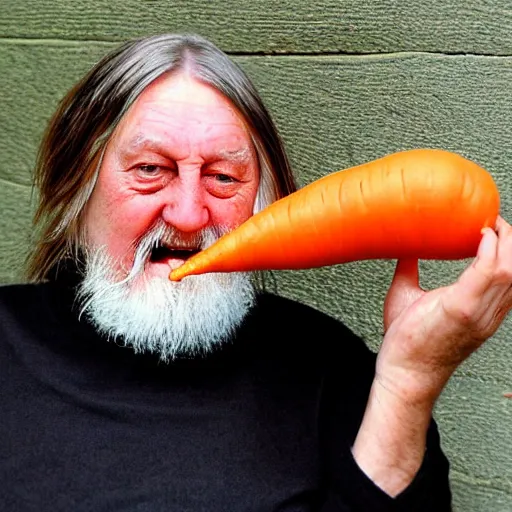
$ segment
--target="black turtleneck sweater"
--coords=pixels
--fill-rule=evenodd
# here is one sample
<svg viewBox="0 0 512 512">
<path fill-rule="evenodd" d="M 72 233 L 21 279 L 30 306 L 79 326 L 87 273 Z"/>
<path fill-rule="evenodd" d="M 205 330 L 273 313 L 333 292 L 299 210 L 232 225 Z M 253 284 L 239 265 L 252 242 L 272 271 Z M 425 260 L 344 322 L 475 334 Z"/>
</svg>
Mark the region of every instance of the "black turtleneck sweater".
<svg viewBox="0 0 512 512">
<path fill-rule="evenodd" d="M 432 422 L 425 461 L 414 482 L 396 499 L 391 499 L 368 479 L 352 459 L 350 448 L 360 426 L 373 376 L 375 358 L 362 341 L 339 322 L 309 307 L 269 294 L 260 294 L 256 305 L 234 338 L 206 357 L 162 363 L 153 354 L 138 355 L 100 336 L 72 310 L 73 292 L 67 285 L 54 283 L 0 287 L 0 510 L 7 512 L 164 512 L 245 512 L 446 511 L 450 510 L 449 465 L 441 450 L 436 425 Z"/>
</svg>

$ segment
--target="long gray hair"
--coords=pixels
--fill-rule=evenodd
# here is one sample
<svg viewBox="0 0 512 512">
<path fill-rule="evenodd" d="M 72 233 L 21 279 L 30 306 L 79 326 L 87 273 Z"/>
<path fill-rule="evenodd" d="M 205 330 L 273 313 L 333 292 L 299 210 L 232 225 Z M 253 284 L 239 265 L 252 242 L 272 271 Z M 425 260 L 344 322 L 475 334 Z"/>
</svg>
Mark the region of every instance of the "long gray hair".
<svg viewBox="0 0 512 512">
<path fill-rule="evenodd" d="M 279 134 L 255 87 L 241 68 L 211 42 L 197 35 L 165 34 L 127 42 L 100 60 L 79 83 L 74 86 L 62 100 L 48 126 L 39 150 L 35 171 L 35 185 L 39 190 L 39 202 L 34 218 L 34 224 L 39 234 L 28 259 L 27 272 L 30 281 L 46 280 L 61 262 L 69 258 L 77 258 L 83 240 L 82 215 L 85 206 L 94 188 L 107 142 L 118 124 L 133 103 L 146 87 L 163 74 L 184 70 L 195 78 L 215 88 L 233 103 L 244 119 L 250 131 L 259 161 L 261 178 L 255 211 L 296 190 L 297 186 Z"/>
</svg>

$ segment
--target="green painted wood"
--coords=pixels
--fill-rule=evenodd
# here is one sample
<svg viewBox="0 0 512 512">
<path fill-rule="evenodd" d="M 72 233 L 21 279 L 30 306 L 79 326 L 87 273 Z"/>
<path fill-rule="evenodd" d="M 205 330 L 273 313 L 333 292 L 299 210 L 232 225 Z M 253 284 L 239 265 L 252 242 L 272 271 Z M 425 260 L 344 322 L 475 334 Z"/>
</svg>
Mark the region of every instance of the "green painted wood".
<svg viewBox="0 0 512 512">
<path fill-rule="evenodd" d="M 463 476 L 452 474 L 452 488 L 454 496 L 453 512 L 510 512 L 511 508 L 511 501 L 510 494 L 486 485 L 487 482 L 477 481 Z"/>
<path fill-rule="evenodd" d="M 512 178 L 509 170 L 512 154 L 509 138 L 512 122 L 512 58 L 434 55 L 409 53 L 380 56 L 294 57 L 237 57 L 238 62 L 250 73 L 275 117 L 300 180 L 304 184 L 331 171 L 355 165 L 397 150 L 413 147 L 441 147 L 459 152 L 479 162 L 492 172 L 502 193 L 503 216 L 512 221 Z M 31 203 L 30 175 L 40 134 L 57 101 L 82 73 L 113 45 L 100 43 L 0 41 L 0 180 L 0 284 L 19 280 L 19 268 L 29 243 Z M 512 400 L 502 399 L 501 393 L 512 390 L 512 367 L 509 363 L 512 322 L 507 320 L 502 330 L 459 370 L 440 400 L 436 412 L 443 434 L 443 442 L 453 464 L 456 504 L 465 512 L 512 509 L 512 452 L 509 429 L 512 417 Z M 270 273 L 269 287 L 285 295 L 292 296 L 341 318 L 377 349 L 382 337 L 381 315 L 383 299 L 393 271 L 393 261 L 370 261 L 306 271 Z M 467 262 L 422 262 L 422 284 L 427 288 L 447 283 L 456 278 Z"/>
<path fill-rule="evenodd" d="M 82 74 L 112 46 L 100 43 L 80 44 L 67 44 L 57 43 L 46 45 L 28 43 L 20 44 L 0 42 L 0 130 L 0 153 L 3 157 L 0 163 L 0 178 L 21 184 L 30 185 L 35 152 L 46 123 L 62 96 Z"/>
<path fill-rule="evenodd" d="M 297 2 L 290 0 L 251 0 L 213 1 L 195 0 L 179 1 L 158 0 L 142 2 L 135 0 L 91 0 L 87 2 L 71 2 L 67 0 L 2 0 L 0 21 L 0 38 L 104 40 L 118 40 L 165 31 L 192 31 L 201 33 L 215 41 L 228 51 L 247 53 L 262 52 L 295 53 L 347 52 L 352 53 L 409 51 L 422 51 L 452 53 L 512 54 L 512 12 L 508 0 L 470 0 L 466 2 L 443 0 L 398 2 L 394 0 L 324 0 L 312 2 Z"/>
<path fill-rule="evenodd" d="M 33 209 L 31 188 L 0 178 L 0 285 L 10 283 L 22 281 L 19 270 L 27 255 L 31 233 L 31 213 Z"/>
<path fill-rule="evenodd" d="M 510 441 L 510 420 L 512 416 L 512 400 L 503 396 L 504 392 L 512 389 L 509 370 L 508 379 L 497 371 L 489 374 L 475 373 L 474 377 L 465 376 L 458 372 L 450 381 L 436 409 L 436 416 L 443 433 L 443 443 L 450 458 L 452 469 L 459 478 L 470 475 L 472 481 L 483 487 L 499 489 L 509 494 L 512 506 L 512 449 Z M 501 343 L 496 338 L 484 347 L 475 359 L 483 359 L 489 356 L 491 352 L 499 352 L 506 358 L 506 343 L 504 337 Z M 508 321 L 506 330 L 509 331 L 512 324 Z"/>
</svg>

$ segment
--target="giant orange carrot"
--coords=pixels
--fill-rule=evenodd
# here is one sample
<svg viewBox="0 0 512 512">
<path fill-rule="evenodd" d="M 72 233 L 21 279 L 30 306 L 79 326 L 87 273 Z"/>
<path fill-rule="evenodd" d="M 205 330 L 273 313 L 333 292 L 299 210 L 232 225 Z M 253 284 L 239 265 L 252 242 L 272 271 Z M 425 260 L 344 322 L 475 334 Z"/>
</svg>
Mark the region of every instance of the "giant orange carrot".
<svg viewBox="0 0 512 512">
<path fill-rule="evenodd" d="M 429 149 L 418 149 L 395 153 L 362 165 L 330 174 L 275 202 L 220 239 L 210 247 L 192 257 L 170 274 L 170 279 L 179 280 L 189 275 L 210 272 L 223 272 L 274 269 L 302 269 L 368 259 L 394 259 L 412 257 L 423 259 L 459 259 L 475 256 L 483 227 L 493 227 L 499 213 L 500 203 L 498 189 L 490 174 L 475 163 L 451 152 Z"/>
</svg>

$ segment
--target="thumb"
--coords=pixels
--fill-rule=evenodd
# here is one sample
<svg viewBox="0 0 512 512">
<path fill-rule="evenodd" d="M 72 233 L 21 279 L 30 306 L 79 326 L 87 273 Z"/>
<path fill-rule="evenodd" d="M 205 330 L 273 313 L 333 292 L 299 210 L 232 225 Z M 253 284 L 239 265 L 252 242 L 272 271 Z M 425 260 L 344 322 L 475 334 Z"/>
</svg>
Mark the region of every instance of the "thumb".
<svg viewBox="0 0 512 512">
<path fill-rule="evenodd" d="M 391 286 L 398 289 L 403 288 L 419 288 L 419 263 L 417 259 L 404 259 L 396 261 L 397 263 Z"/>
<path fill-rule="evenodd" d="M 417 259 L 405 259 L 398 260 L 392 281 L 384 302 L 384 329 L 387 331 L 392 322 L 399 316 L 401 312 L 409 306 L 424 293 L 419 284 L 419 265 Z"/>
</svg>

